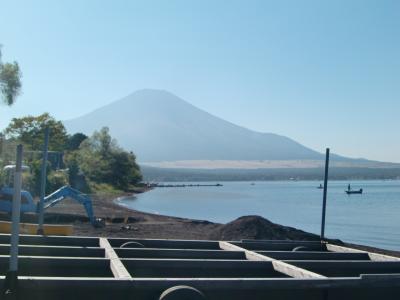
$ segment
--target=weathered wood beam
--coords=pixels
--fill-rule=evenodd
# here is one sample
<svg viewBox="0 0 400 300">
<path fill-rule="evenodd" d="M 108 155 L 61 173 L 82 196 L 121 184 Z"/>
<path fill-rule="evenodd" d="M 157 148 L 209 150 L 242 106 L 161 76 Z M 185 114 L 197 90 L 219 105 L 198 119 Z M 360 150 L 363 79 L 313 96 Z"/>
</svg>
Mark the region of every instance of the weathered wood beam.
<svg viewBox="0 0 400 300">
<path fill-rule="evenodd" d="M 313 244 L 319 245 L 321 244 L 321 240 L 313 241 L 294 240 L 268 240 L 256 239 L 258 240 L 250 239 L 241 239 L 240 242 L 247 243 L 263 243 L 274 244 L 276 243 L 281 244 L 285 243 L 288 244 L 292 244 L 296 246 L 299 244 L 303 245 L 304 244 L 308 244 L 312 245 Z"/>
<path fill-rule="evenodd" d="M 317 251 L 295 251 L 297 252 L 289 251 L 257 251 L 257 253 L 271 257 L 278 260 L 368 260 L 369 258 L 367 253 L 362 253 L 340 252 L 333 252 L 323 251 L 325 252 Z"/>
<path fill-rule="evenodd" d="M 248 260 L 261 261 L 271 261 L 273 266 L 275 270 L 279 272 L 287 275 L 294 278 L 313 278 L 318 279 L 327 278 L 327 277 L 292 265 L 270 257 L 256 253 L 256 252 L 248 250 L 232 244 L 228 242 L 220 241 L 219 244 L 221 249 L 225 250 L 238 251 L 244 251 L 245 255 Z"/>
<path fill-rule="evenodd" d="M 256 251 L 277 251 L 281 250 L 286 251 L 292 251 L 294 247 L 303 246 L 309 250 L 316 251 L 326 250 L 325 245 L 320 242 L 318 243 L 312 242 L 314 243 L 298 241 L 295 242 L 279 241 L 278 240 L 274 242 L 260 242 L 256 241 L 248 242 L 243 242 L 245 241 L 240 242 L 230 241 L 230 243 L 249 250 Z"/>
<path fill-rule="evenodd" d="M 245 259 L 244 253 L 241 251 L 234 251 L 214 250 L 172 249 L 146 248 L 135 249 L 129 248 L 115 248 L 114 250 L 121 259 L 130 258 L 151 258 L 155 259 L 159 258 L 194 259 L 236 259 L 241 260 Z M 1 245 L 0 250 L 1 252 Z"/>
<path fill-rule="evenodd" d="M 51 246 L 29 245 L 19 245 L 19 256 L 25 255 L 26 256 L 38 256 L 71 257 L 104 257 L 105 250 L 103 248 L 95 247 L 87 247 L 65 246 Z M 10 246 L 6 245 L 0 244 L 0 255 L 9 255 L 9 250 Z"/>
<path fill-rule="evenodd" d="M 145 248 L 154 248 L 175 249 L 204 249 L 215 250 L 219 249 L 217 241 L 201 240 L 191 240 L 157 239 L 146 239 L 112 238 L 108 238 L 109 242 L 112 246 L 116 248 L 127 242 L 132 241 L 139 243 L 145 246 Z"/>
<path fill-rule="evenodd" d="M 20 234 L 20 245 L 40 245 L 63 246 L 68 246 L 91 247 L 98 247 L 98 237 L 88 237 L 66 236 L 44 236 L 30 235 L 26 235 Z M 10 244 L 10 234 L 0 234 L 0 244 Z"/>
<path fill-rule="evenodd" d="M 392 256 L 366 251 L 361 250 L 348 247 L 340 246 L 327 243 L 326 246 L 328 251 L 334 252 L 338 252 L 359 253 L 364 253 L 368 254 L 369 258 L 374 261 L 400 261 L 400 258 Z"/>
<path fill-rule="evenodd" d="M 106 238 L 99 238 L 99 246 L 105 249 L 105 257 L 109 259 L 110 261 L 110 267 L 113 274 L 115 278 L 122 279 L 130 279 L 132 278 L 130 274 L 127 270 L 114 250 Z"/>
</svg>

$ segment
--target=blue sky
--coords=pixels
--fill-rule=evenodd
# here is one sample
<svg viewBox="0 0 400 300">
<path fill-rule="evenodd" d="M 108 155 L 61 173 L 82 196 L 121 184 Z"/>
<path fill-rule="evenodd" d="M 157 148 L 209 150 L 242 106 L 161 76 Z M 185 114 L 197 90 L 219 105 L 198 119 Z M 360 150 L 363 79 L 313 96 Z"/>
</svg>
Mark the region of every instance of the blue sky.
<svg viewBox="0 0 400 300">
<path fill-rule="evenodd" d="M 18 60 L 23 72 L 23 93 L 13 107 L 0 106 L 0 128 L 4 128 L 12 117 L 48 112 L 60 119 L 74 118 L 143 88 L 165 89 L 172 92 L 198 107 L 234 123 L 262 132 L 272 132 L 288 136 L 320 152 L 328 145 L 335 152 L 346 156 L 400 162 L 400 1 L 369 0 L 335 1 L 172 1 L 70 1 L 0 1 L 0 42 L 3 46 L 3 61 Z"/>
</svg>

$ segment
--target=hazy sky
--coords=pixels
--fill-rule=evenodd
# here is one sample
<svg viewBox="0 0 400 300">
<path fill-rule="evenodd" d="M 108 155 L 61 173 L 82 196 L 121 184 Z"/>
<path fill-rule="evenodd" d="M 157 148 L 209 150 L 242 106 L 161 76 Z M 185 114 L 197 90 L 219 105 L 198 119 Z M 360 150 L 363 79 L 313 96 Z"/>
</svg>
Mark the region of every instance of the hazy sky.
<svg viewBox="0 0 400 300">
<path fill-rule="evenodd" d="M 347 156 L 400 162 L 400 1 L 367 0 L 323 1 L 248 1 L 187 1 L 87 1 L 0 1 L 0 42 L 3 46 L 3 61 L 18 60 L 23 72 L 23 94 L 13 107 L 0 106 L 0 128 L 4 128 L 12 117 L 48 111 L 58 119 L 67 119 L 76 117 L 142 88 L 164 89 L 211 113 L 234 123 L 262 132 L 272 132 L 288 136 L 320 152 L 328 145 L 335 152 Z"/>
</svg>

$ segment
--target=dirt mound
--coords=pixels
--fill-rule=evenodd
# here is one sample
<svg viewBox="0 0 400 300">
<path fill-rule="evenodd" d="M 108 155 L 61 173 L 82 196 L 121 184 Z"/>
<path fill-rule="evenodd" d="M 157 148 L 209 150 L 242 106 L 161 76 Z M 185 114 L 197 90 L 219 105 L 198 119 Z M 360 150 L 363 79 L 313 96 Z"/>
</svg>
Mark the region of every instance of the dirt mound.
<svg viewBox="0 0 400 300">
<path fill-rule="evenodd" d="M 319 236 L 296 229 L 296 228 L 284 226 L 270 222 L 269 220 L 259 216 L 243 216 L 231 222 L 221 226 L 212 232 L 210 234 L 210 239 L 223 240 L 257 239 L 286 240 L 319 240 Z"/>
</svg>

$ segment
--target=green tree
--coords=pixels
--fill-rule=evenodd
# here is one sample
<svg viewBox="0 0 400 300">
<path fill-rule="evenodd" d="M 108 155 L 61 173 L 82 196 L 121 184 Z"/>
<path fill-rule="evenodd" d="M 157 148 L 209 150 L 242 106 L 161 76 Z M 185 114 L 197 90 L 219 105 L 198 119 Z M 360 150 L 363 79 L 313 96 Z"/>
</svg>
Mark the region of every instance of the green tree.
<svg viewBox="0 0 400 300">
<path fill-rule="evenodd" d="M 41 169 L 42 161 L 38 159 L 36 159 L 29 162 L 30 171 L 29 174 L 22 174 L 25 176 L 23 180 L 24 185 L 27 190 L 29 190 L 32 195 L 36 196 L 40 194 L 41 178 Z M 51 171 L 49 167 L 49 163 L 46 164 L 47 172 L 50 173 Z"/>
<path fill-rule="evenodd" d="M 83 192 L 90 192 L 90 188 L 89 188 L 85 177 L 82 173 L 79 166 L 78 159 L 78 151 L 67 151 L 64 157 L 64 161 L 68 171 L 68 181 L 69 185 Z"/>
<path fill-rule="evenodd" d="M 122 189 L 126 189 L 130 184 L 135 184 L 142 180 L 142 176 L 140 172 L 140 169 L 136 162 L 136 156 L 131 152 L 122 151 L 120 152 L 116 152 L 113 156 L 113 160 L 111 164 L 112 171 L 113 177 L 110 178 L 110 181 L 113 185 Z"/>
<path fill-rule="evenodd" d="M 68 139 L 66 145 L 66 150 L 73 151 L 73 150 L 77 150 L 82 142 L 83 141 L 89 137 L 82 133 L 75 133 L 75 134 L 68 136 Z"/>
<path fill-rule="evenodd" d="M 21 83 L 21 79 L 22 75 L 21 71 L 17 62 L 9 63 L 2 63 L 1 44 L 0 47 L 0 92 L 2 100 L 5 104 L 10 106 L 14 103 L 16 98 L 20 93 L 22 84 Z"/>
<path fill-rule="evenodd" d="M 81 169 L 90 180 L 96 183 L 106 183 L 120 189 L 126 189 L 131 184 L 135 184 L 141 180 L 142 178 L 139 167 L 136 162 L 136 158 L 134 154 L 125 151 L 119 147 L 115 139 L 110 136 L 108 127 L 103 127 L 100 131 L 96 132 L 90 137 L 82 142 L 79 150 L 78 151 L 77 160 Z"/>
<path fill-rule="evenodd" d="M 29 163 L 30 169 L 30 174 L 24 174 L 23 184 L 24 182 L 24 188 L 30 191 L 33 196 L 40 196 L 41 181 L 41 177 L 42 159 L 37 159 L 33 160 Z M 47 180 L 46 189 L 45 193 L 48 194 L 54 191 L 63 186 L 68 184 L 68 174 L 64 171 L 53 171 L 51 167 L 51 163 L 47 162 L 46 168 Z"/>
<path fill-rule="evenodd" d="M 111 151 L 116 151 L 118 147 L 109 134 L 108 128 L 104 127 L 99 131 L 95 131 L 92 136 L 82 142 L 79 149 L 77 158 L 80 168 L 89 179 L 90 180 L 99 183 L 103 183 L 108 182 L 110 177 L 112 176 L 110 167 L 111 155 Z"/>
<path fill-rule="evenodd" d="M 20 118 L 13 118 L 8 126 L 4 131 L 6 138 L 19 141 L 26 145 L 29 150 L 42 150 L 44 141 L 44 132 L 47 125 L 50 129 L 49 144 L 49 150 L 56 151 L 63 151 L 65 147 L 68 138 L 65 127 L 61 121 L 57 121 L 47 113 L 45 113 L 36 117 L 34 116 L 28 116 Z"/>
</svg>

